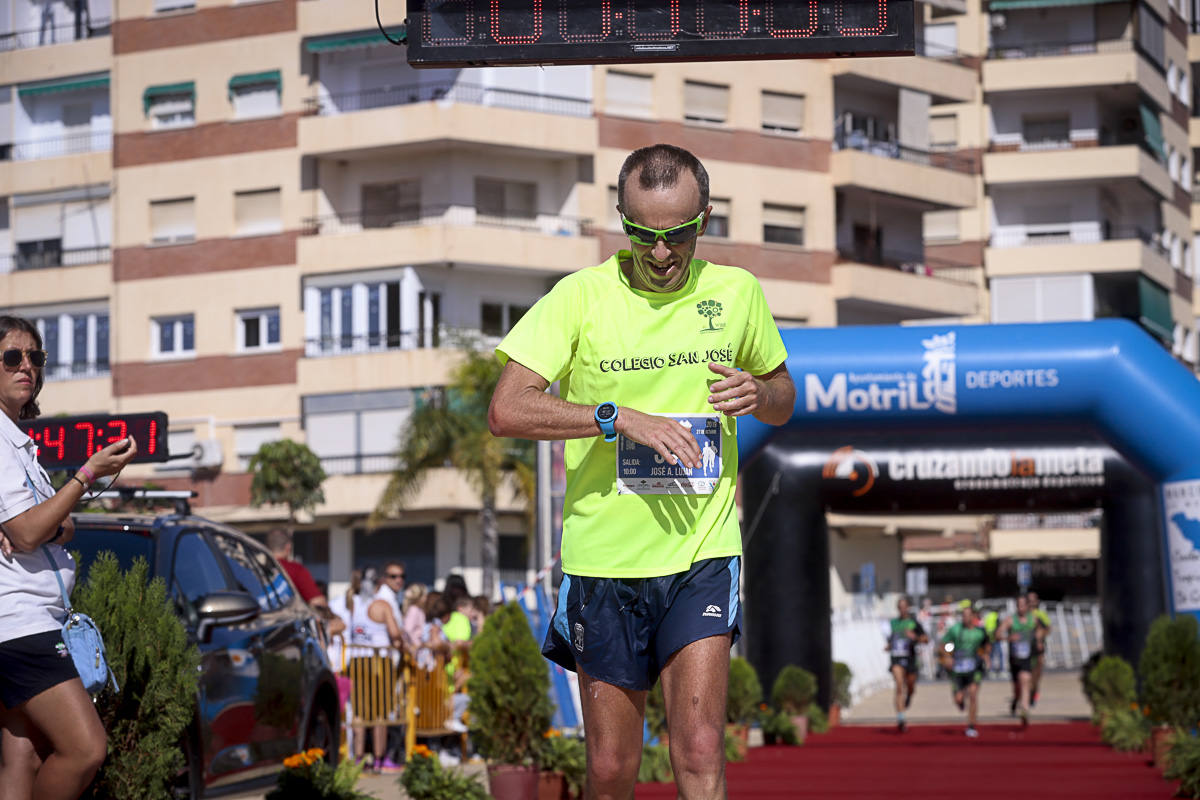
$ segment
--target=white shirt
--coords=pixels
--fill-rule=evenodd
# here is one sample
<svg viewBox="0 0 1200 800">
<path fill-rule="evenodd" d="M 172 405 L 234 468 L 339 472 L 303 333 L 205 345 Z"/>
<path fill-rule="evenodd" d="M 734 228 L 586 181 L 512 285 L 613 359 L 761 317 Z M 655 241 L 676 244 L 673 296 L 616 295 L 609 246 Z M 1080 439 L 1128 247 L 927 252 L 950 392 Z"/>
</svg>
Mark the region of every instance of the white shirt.
<svg viewBox="0 0 1200 800">
<path fill-rule="evenodd" d="M 44 551 L 39 547 L 30 553 L 14 553 L 8 559 L 0 555 L 0 642 L 61 628 L 66 615 L 58 582 Z M 6 415 L 0 412 L 0 526 L 53 495 L 54 491 L 45 472 L 37 462 L 35 443 Z M 72 590 L 75 578 L 75 564 L 69 553 L 60 545 L 49 543 L 48 548 L 53 556 L 68 595 Z M 28 486 L 31 481 L 37 494 Z"/>
</svg>

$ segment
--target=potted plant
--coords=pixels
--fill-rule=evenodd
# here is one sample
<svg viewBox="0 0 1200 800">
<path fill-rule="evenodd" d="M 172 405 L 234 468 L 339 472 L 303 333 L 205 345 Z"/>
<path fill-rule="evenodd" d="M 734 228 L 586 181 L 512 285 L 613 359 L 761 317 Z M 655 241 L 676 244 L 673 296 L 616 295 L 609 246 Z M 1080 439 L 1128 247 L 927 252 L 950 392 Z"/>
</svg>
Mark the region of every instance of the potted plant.
<svg viewBox="0 0 1200 800">
<path fill-rule="evenodd" d="M 1139 661 L 1139 676 L 1141 680 L 1143 704 L 1149 709 L 1149 719 L 1153 726 L 1151 736 L 1155 765 L 1162 766 L 1168 750 L 1167 738 L 1175 727 L 1190 731 L 1200 719 L 1200 625 L 1193 615 L 1181 615 L 1174 618 L 1162 615 L 1152 625 Z"/>
<path fill-rule="evenodd" d="M 1200 736 L 1178 729 L 1170 738 L 1169 763 L 1163 775 L 1168 780 L 1180 780 L 1179 795 L 1185 797 L 1200 797 Z"/>
<path fill-rule="evenodd" d="M 489 793 L 478 780 L 458 770 L 447 770 L 442 767 L 438 758 L 425 745 L 416 745 L 397 782 L 403 787 L 410 800 L 489 800 Z"/>
<path fill-rule="evenodd" d="M 835 726 L 840 723 L 840 710 L 849 708 L 851 704 L 851 697 L 850 688 L 852 680 L 852 672 L 849 666 L 842 662 L 833 662 L 832 666 L 833 680 L 832 702 L 830 707 L 829 720 L 830 726 Z"/>
<path fill-rule="evenodd" d="M 814 674 L 794 664 L 787 664 L 781 669 L 772 686 L 771 699 L 772 705 L 790 715 L 799 741 L 803 742 L 808 730 L 808 722 L 807 711 L 817 692 L 817 681 Z M 767 731 L 764 725 L 764 736 Z"/>
<path fill-rule="evenodd" d="M 1101 726 L 1101 739 L 1118 751 L 1129 752 L 1141 751 L 1146 747 L 1150 737 L 1151 726 L 1141 708 L 1135 703 L 1123 708 L 1110 709 L 1104 716 Z"/>
<path fill-rule="evenodd" d="M 728 679 L 726 723 L 728 732 L 738 740 L 741 753 L 743 758 L 748 741 L 748 726 L 755 713 L 763 694 L 762 687 L 754 667 L 744 658 L 736 657 L 731 659 Z"/>
<path fill-rule="evenodd" d="M 1083 684 L 1084 692 L 1093 708 L 1092 721 L 1097 724 L 1102 724 L 1105 717 L 1118 709 L 1126 709 L 1137 700 L 1136 676 L 1132 665 L 1119 656 L 1105 655 L 1094 661 L 1084 677 Z"/>
<path fill-rule="evenodd" d="M 540 768 L 537 800 L 566 800 L 571 797 L 581 797 L 586 773 L 586 746 L 581 739 L 563 736 L 559 731 L 552 729 L 544 734 L 537 753 L 537 762 Z"/>
<path fill-rule="evenodd" d="M 276 788 L 266 795 L 266 800 L 370 800 L 371 796 L 354 788 L 362 769 L 348 759 L 342 760 L 335 768 L 326 761 L 325 752 L 319 748 L 313 748 L 283 759 L 284 770 L 278 775 Z"/>
<path fill-rule="evenodd" d="M 543 733 L 550 728 L 552 712 L 547 668 L 522 610 L 514 601 L 498 609 L 488 617 L 483 629 L 471 645 L 471 674 L 468 684 L 471 733 L 480 751 L 489 761 L 488 771 L 490 792 L 499 800 L 514 798 L 525 800 L 537 794 L 538 771 L 534 761 Z"/>
<path fill-rule="evenodd" d="M 647 727 L 652 738 L 657 738 L 659 744 L 665 747 L 669 747 L 669 736 L 666 721 L 665 704 L 661 680 L 656 682 L 654 686 L 647 695 L 644 716 Z"/>
<path fill-rule="evenodd" d="M 769 710 L 763 715 L 762 726 L 765 743 L 770 744 L 797 745 L 802 743 L 793 715 L 782 709 Z"/>
</svg>

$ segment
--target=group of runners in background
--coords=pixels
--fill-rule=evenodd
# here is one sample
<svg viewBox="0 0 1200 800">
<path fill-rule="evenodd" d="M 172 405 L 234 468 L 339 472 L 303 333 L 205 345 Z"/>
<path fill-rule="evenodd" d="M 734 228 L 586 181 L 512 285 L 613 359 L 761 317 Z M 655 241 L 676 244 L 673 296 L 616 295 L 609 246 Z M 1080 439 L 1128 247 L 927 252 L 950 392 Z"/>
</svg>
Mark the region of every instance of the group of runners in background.
<svg viewBox="0 0 1200 800">
<path fill-rule="evenodd" d="M 1037 593 L 1031 591 L 1016 597 L 1016 612 L 1002 621 L 995 611 L 983 618 L 970 600 L 960 603 L 961 619 L 946 630 L 937 642 L 936 656 L 950 678 L 953 699 L 958 708 L 967 712 L 966 736 L 973 738 L 978 737 L 977 722 L 980 685 L 990 662 L 993 644 L 1007 642 L 1013 693 L 1009 712 L 1020 717 L 1022 727 L 1028 726 L 1030 710 L 1037 702 L 1046 639 L 1051 628 L 1049 616 L 1040 608 Z M 885 648 L 890 654 L 895 689 L 894 700 L 898 730 L 903 733 L 907 726 L 905 714 L 915 693 L 918 673 L 917 646 L 930 642 L 929 634 L 912 613 L 908 599 L 902 596 L 898 602 L 898 616 L 889 621 Z"/>
</svg>

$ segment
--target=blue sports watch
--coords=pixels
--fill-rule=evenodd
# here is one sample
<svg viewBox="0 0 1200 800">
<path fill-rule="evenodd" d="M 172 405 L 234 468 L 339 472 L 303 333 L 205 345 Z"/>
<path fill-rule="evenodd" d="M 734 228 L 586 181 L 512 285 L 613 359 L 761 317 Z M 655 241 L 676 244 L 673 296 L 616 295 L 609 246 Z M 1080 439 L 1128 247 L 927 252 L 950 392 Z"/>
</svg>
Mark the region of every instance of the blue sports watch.
<svg viewBox="0 0 1200 800">
<path fill-rule="evenodd" d="M 612 402 L 605 402 L 600 404 L 595 408 L 594 417 L 604 435 L 604 442 L 614 442 L 617 436 L 615 429 L 615 424 L 618 414 L 618 408 L 616 404 Z"/>
</svg>

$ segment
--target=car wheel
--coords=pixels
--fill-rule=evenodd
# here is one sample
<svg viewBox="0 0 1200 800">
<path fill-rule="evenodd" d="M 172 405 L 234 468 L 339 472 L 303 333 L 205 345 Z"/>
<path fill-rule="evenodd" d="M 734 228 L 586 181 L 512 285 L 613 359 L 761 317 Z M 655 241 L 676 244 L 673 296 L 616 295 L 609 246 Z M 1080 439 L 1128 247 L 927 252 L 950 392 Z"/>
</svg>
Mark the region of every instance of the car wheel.
<svg viewBox="0 0 1200 800">
<path fill-rule="evenodd" d="M 332 765 L 336 763 L 338 743 L 335 738 L 335 729 L 331 722 L 330 717 L 324 706 L 319 703 L 314 707 L 305 736 L 303 749 L 320 748 L 325 752 L 326 761 Z"/>
</svg>

